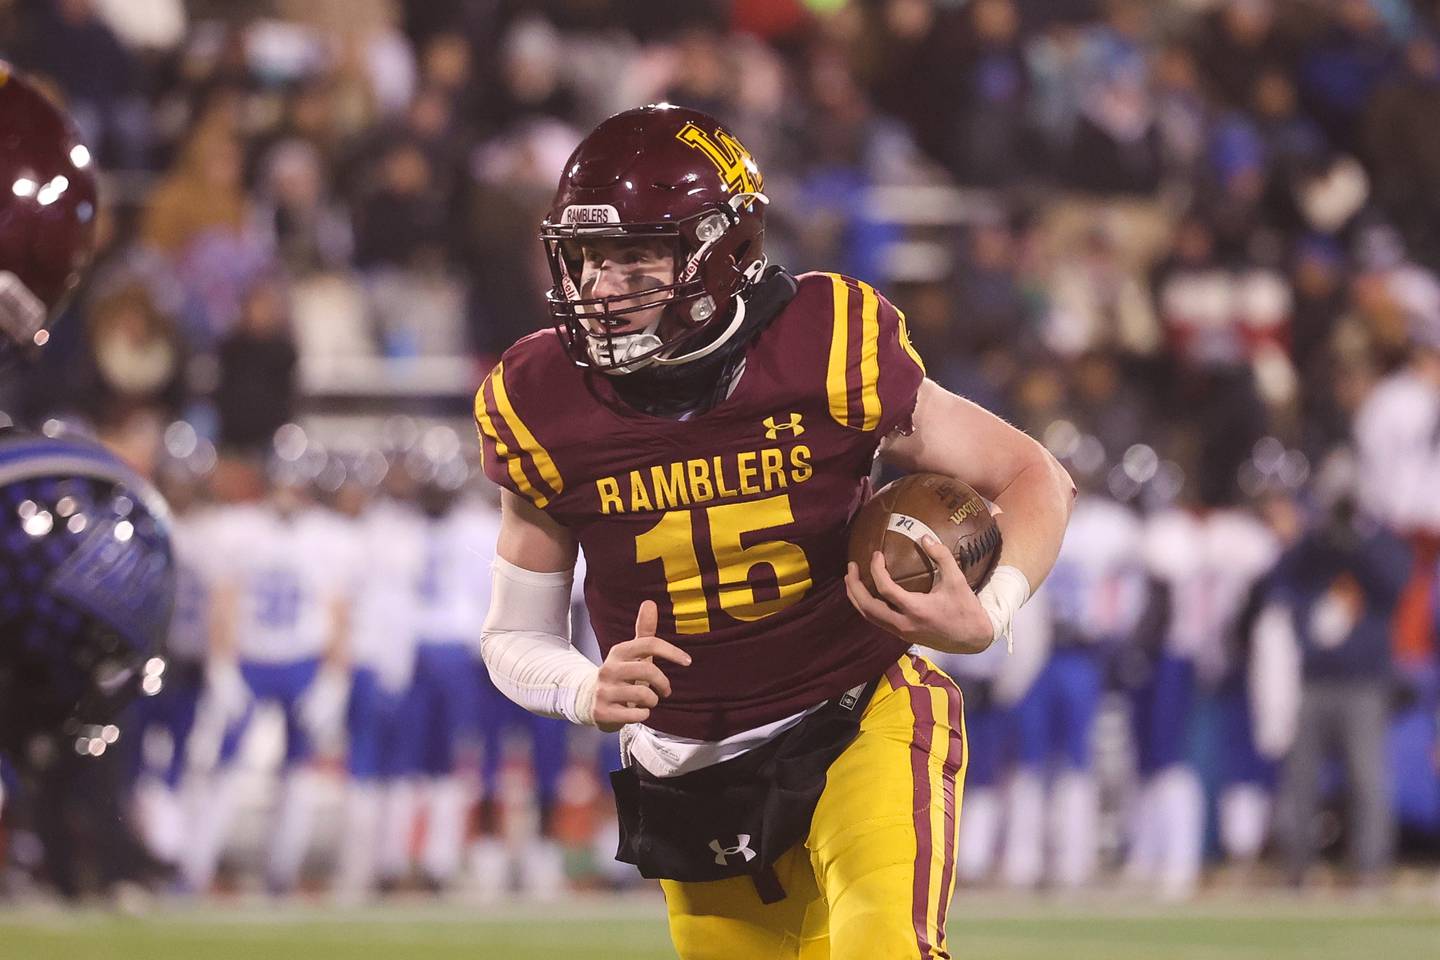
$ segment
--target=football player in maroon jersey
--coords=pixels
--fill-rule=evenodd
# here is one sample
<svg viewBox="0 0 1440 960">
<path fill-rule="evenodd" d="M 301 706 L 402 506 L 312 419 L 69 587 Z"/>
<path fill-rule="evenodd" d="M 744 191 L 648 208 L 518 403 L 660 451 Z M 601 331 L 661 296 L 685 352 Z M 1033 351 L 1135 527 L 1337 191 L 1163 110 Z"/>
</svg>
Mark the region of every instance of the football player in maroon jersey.
<svg viewBox="0 0 1440 960">
<path fill-rule="evenodd" d="M 1074 496 L 1070 478 L 1040 445 L 996 417 L 928 381 L 899 311 L 865 282 L 823 272 L 795 277 L 765 261 L 763 175 L 741 142 L 713 117 L 663 103 L 622 113 L 599 124 L 568 160 L 542 234 L 555 282 L 548 299 L 555 326 L 516 342 L 482 385 L 475 404 L 487 474 L 506 490 L 482 653 L 497 687 L 530 710 L 621 732 L 626 767 L 612 775 L 621 821 L 620 858 L 663 880 L 673 939 L 681 957 L 943 957 L 966 748 L 958 688 L 910 645 L 977 652 L 1008 632 L 1012 615 L 1051 569 Z M 930 594 L 904 593 L 875 560 L 876 597 L 846 567 L 846 532 L 877 453 L 890 465 L 957 476 L 999 504 L 1006 538 L 998 570 L 977 595 L 939 544 L 925 543 L 942 573 Z M 578 547 L 587 554 L 586 599 L 605 661 L 597 668 L 568 641 L 570 583 Z"/>
</svg>

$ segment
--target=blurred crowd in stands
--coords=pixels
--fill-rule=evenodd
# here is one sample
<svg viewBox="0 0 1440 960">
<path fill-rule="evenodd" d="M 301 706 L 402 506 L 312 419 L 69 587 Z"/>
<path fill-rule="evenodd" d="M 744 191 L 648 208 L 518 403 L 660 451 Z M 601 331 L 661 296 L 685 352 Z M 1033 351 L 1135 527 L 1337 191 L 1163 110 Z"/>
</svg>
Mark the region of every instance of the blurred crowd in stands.
<svg viewBox="0 0 1440 960">
<path fill-rule="evenodd" d="M 1354 876 L 1367 883 L 1388 876 L 1396 849 L 1432 860 L 1440 844 L 1436 733 L 1440 507 L 1440 4 L 1430 0 L 249 0 L 0 0 L 0 55 L 48 80 L 74 115 L 105 172 L 101 253 L 36 369 L 0 385 L 0 406 L 21 418 L 75 417 L 123 443 L 179 421 L 221 456 L 268 453 L 282 424 L 391 412 L 462 418 L 478 381 L 505 346 L 544 323 L 548 272 L 535 234 L 566 156 L 592 124 L 620 109 L 666 99 L 720 116 L 760 160 L 771 205 L 766 243 L 773 263 L 843 272 L 874 282 L 903 310 L 932 377 L 1041 437 L 1080 480 L 1086 522 L 1036 607 L 1039 659 L 956 663 L 974 718 L 961 868 L 973 882 L 1085 884 L 1107 862 L 1178 897 L 1193 891 L 1206 849 L 1248 865 L 1274 840 L 1292 880 L 1304 880 L 1316 848 L 1348 839 Z M 1110 788 L 1145 783 L 1126 800 Z"/>
</svg>

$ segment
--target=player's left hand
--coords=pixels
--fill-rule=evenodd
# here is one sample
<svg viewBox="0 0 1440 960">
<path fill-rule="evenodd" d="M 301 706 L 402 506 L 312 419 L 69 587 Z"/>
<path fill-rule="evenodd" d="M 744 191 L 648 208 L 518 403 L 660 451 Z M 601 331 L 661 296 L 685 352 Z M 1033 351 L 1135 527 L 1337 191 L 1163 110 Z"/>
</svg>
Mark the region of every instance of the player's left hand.
<svg viewBox="0 0 1440 960">
<path fill-rule="evenodd" d="M 854 562 L 848 563 L 845 583 L 850 602 L 865 619 L 907 642 L 930 647 L 944 652 L 966 654 L 983 652 L 995 639 L 995 626 L 966 580 L 954 557 L 936 539 L 926 535 L 920 544 L 937 566 L 936 582 L 928 593 L 911 592 L 896 584 L 886 569 L 882 553 L 876 550 L 871 559 L 871 572 L 878 596 L 871 593 L 860 579 L 858 566 Z"/>
</svg>

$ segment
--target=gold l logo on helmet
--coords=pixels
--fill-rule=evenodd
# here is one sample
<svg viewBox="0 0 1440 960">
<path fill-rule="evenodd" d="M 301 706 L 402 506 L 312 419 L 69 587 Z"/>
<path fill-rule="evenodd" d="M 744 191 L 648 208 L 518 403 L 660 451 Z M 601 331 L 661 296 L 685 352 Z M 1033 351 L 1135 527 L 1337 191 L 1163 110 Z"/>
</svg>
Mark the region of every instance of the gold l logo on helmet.
<svg viewBox="0 0 1440 960">
<path fill-rule="evenodd" d="M 801 413 L 789 413 L 787 422 L 778 422 L 775 416 L 766 417 L 762 422 L 766 429 L 765 436 L 766 440 L 776 440 L 781 431 L 790 431 L 793 438 L 797 437 L 804 433 L 804 428 L 801 424 L 802 417 Z"/>
<path fill-rule="evenodd" d="M 702 152 L 709 158 L 732 191 L 746 193 L 758 192 L 762 189 L 763 179 L 756 164 L 748 150 L 735 138 L 722 129 L 717 128 L 712 135 L 692 122 L 687 122 L 677 134 L 677 139 Z"/>
</svg>

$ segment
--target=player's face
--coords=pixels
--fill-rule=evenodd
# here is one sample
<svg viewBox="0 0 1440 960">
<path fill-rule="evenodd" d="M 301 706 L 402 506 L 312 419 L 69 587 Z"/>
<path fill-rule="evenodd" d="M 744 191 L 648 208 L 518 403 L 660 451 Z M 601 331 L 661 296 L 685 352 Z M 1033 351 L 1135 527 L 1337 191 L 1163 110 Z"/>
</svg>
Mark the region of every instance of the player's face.
<svg viewBox="0 0 1440 960">
<path fill-rule="evenodd" d="M 582 297 L 632 296 L 667 286 L 674 282 L 675 271 L 673 249 L 669 241 L 657 239 L 610 238 L 586 241 L 581 248 L 580 292 Z M 658 292 L 653 299 L 656 305 L 623 315 L 624 324 L 608 331 L 618 334 L 634 332 L 645 328 L 656 321 L 664 310 L 663 303 L 668 294 Z M 648 302 L 643 296 L 626 302 L 625 306 L 641 305 Z M 582 309 L 582 317 L 590 312 Z"/>
</svg>

